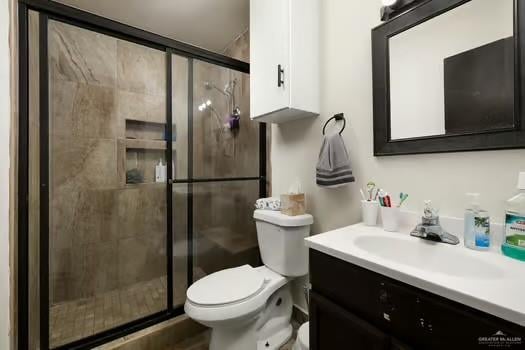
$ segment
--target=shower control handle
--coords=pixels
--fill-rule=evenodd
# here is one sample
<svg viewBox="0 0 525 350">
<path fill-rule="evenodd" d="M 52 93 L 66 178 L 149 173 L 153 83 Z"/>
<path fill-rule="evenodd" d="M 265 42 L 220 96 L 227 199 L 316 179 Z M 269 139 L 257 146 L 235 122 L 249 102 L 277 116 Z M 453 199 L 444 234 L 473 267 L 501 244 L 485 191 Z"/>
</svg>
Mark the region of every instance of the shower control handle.
<svg viewBox="0 0 525 350">
<path fill-rule="evenodd" d="M 284 70 L 280 64 L 278 66 L 278 87 L 284 86 Z"/>
</svg>

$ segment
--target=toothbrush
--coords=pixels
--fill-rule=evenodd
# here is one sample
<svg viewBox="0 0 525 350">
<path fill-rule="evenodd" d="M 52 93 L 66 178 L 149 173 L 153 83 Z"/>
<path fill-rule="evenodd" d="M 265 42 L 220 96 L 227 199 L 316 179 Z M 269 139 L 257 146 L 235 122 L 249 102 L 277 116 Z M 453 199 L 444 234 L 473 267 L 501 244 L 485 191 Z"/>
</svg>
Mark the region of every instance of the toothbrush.
<svg viewBox="0 0 525 350">
<path fill-rule="evenodd" d="M 376 193 L 374 197 L 374 201 L 377 201 L 379 193 L 381 190 L 382 189 L 376 189 Z"/>
<path fill-rule="evenodd" d="M 400 199 L 400 201 L 398 205 L 397 206 L 398 208 L 401 207 L 401 206 L 408 197 L 408 194 L 404 193 L 401 192 L 399 197 Z"/>
<path fill-rule="evenodd" d="M 364 193 L 362 189 L 360 189 L 360 193 L 363 200 L 366 201 L 366 199 Z"/>
<path fill-rule="evenodd" d="M 387 207 L 391 207 L 391 199 L 389 195 L 387 194 L 385 197 L 385 206 Z"/>
<path fill-rule="evenodd" d="M 377 194 L 381 205 L 382 207 L 386 206 L 385 199 L 385 198 L 387 194 L 384 190 L 380 189 L 379 190 Z"/>
<path fill-rule="evenodd" d="M 368 193 L 369 197 L 369 201 L 371 201 L 373 197 L 372 194 L 373 190 L 375 189 L 376 185 L 373 181 L 369 181 L 366 186 L 367 188 Z"/>
</svg>

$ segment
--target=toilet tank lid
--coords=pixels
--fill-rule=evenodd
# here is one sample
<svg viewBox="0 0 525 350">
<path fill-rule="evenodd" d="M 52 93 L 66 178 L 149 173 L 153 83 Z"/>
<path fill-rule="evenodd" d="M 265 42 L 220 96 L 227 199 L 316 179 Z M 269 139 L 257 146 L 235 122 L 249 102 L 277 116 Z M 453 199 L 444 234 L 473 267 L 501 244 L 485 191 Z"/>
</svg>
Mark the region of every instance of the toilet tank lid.
<svg viewBox="0 0 525 350">
<path fill-rule="evenodd" d="M 313 216 L 309 214 L 306 214 L 294 216 L 283 215 L 280 211 L 274 211 L 270 210 L 256 209 L 253 214 L 254 219 L 274 224 L 279 226 L 288 227 L 295 227 L 311 225 L 313 222 Z"/>
</svg>

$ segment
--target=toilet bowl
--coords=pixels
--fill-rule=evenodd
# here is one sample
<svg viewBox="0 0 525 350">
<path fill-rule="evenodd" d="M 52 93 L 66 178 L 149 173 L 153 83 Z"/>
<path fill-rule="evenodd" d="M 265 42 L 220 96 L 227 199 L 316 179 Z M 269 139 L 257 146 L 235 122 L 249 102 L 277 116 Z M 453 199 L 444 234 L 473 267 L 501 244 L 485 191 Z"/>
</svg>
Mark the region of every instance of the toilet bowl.
<svg viewBox="0 0 525 350">
<path fill-rule="evenodd" d="M 297 338 L 292 349 L 293 350 L 309 350 L 309 322 L 307 322 L 300 326 L 300 327 L 298 331 Z"/>
<path fill-rule="evenodd" d="M 254 215 L 256 222 L 259 247 L 264 265 L 259 267 L 245 265 L 216 272 L 199 280 L 188 288 L 186 302 L 184 308 L 187 315 L 194 320 L 211 328 L 210 350 L 276 350 L 290 339 L 292 333 L 291 318 L 293 305 L 289 282 L 295 277 L 305 275 L 308 267 L 308 257 L 304 239 L 309 233 L 309 228 L 313 220 L 312 216 L 306 215 L 290 217 L 277 212 L 255 210 Z"/>
</svg>

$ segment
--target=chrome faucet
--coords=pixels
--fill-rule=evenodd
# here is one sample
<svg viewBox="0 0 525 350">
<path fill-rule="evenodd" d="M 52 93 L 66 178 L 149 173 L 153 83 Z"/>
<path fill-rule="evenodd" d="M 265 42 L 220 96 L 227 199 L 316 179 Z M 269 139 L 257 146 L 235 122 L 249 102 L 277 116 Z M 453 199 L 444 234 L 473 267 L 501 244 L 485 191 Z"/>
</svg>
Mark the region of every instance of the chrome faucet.
<svg viewBox="0 0 525 350">
<path fill-rule="evenodd" d="M 439 217 L 437 211 L 431 205 L 431 201 L 425 201 L 425 205 L 424 214 L 422 217 L 422 222 L 416 226 L 414 230 L 410 234 L 413 236 L 437 242 L 440 242 L 455 245 L 459 244 L 459 239 L 455 236 L 445 231 L 441 226 L 439 221 Z"/>
</svg>

